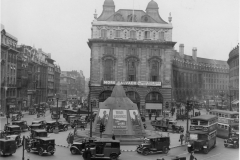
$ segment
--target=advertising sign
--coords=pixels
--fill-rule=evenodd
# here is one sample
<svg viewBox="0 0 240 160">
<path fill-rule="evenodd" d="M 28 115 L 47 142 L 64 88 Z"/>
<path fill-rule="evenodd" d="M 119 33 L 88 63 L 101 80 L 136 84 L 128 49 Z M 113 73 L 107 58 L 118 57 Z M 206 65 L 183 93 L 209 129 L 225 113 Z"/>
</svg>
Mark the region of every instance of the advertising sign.
<svg viewBox="0 0 240 160">
<path fill-rule="evenodd" d="M 103 81 L 103 85 L 117 85 L 115 84 L 120 83 L 122 85 L 131 85 L 146 86 L 161 86 L 161 82 L 144 81 Z"/>
<path fill-rule="evenodd" d="M 101 124 L 101 123 L 105 125 L 106 127 L 109 117 L 109 115 L 110 109 L 100 109 L 98 117 L 97 124 Z"/>
<path fill-rule="evenodd" d="M 139 115 L 138 110 L 129 110 L 131 120 L 133 127 L 133 129 L 141 128 L 141 120 Z"/>
<path fill-rule="evenodd" d="M 127 111 L 125 110 L 113 110 L 113 129 L 127 129 Z"/>
</svg>

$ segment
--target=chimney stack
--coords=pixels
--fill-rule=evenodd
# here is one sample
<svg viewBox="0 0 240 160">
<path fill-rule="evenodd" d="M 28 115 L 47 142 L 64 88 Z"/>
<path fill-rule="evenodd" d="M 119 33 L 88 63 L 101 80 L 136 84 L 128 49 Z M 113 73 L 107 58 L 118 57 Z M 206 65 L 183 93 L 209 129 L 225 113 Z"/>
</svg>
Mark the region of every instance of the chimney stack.
<svg viewBox="0 0 240 160">
<path fill-rule="evenodd" d="M 196 62 L 197 60 L 197 48 L 195 47 L 193 47 L 192 52 L 192 57 Z"/>
<path fill-rule="evenodd" d="M 184 44 L 180 44 L 179 47 L 179 53 L 182 58 L 183 58 L 184 54 Z"/>
</svg>

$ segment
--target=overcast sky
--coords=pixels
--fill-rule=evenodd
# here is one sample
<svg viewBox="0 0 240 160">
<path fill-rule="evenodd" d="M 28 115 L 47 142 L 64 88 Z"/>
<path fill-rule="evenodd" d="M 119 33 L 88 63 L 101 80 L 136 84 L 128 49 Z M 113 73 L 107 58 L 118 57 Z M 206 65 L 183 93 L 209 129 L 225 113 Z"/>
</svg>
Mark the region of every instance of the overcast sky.
<svg viewBox="0 0 240 160">
<path fill-rule="evenodd" d="M 104 0 L 1 0 L 1 23 L 5 26 L 5 30 L 14 36 L 18 38 L 18 44 L 34 45 L 37 48 L 42 48 L 44 52 L 51 53 L 53 59 L 61 66 L 61 70 L 83 70 L 85 77 L 90 77 L 90 51 L 87 42 L 91 35 L 91 23 L 93 20 L 93 15 L 96 8 L 98 16 L 101 14 Z M 183 43 L 185 46 L 185 54 L 191 55 L 193 46 L 198 48 L 197 55 L 201 57 L 222 60 L 227 60 L 230 50 L 238 44 L 239 40 L 239 0 L 154 0 L 158 3 L 160 16 L 167 22 L 170 11 L 172 16 L 173 32 L 173 41 L 177 42 L 174 49 L 179 50 L 179 44 Z M 118 0 L 114 0 L 115 4 L 115 10 L 122 9 L 136 9 L 145 10 L 147 5 L 150 0 L 133 0 Z"/>
</svg>

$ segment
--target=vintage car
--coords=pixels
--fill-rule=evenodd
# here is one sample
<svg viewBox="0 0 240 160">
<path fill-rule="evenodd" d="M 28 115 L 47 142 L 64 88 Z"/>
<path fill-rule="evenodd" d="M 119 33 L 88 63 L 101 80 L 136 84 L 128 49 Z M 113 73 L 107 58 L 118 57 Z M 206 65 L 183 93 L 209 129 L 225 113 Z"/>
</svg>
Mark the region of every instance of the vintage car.
<svg viewBox="0 0 240 160">
<path fill-rule="evenodd" d="M 47 121 L 46 124 L 46 131 L 50 133 L 52 133 L 56 126 L 56 121 Z"/>
<path fill-rule="evenodd" d="M 12 121 L 20 121 L 21 120 L 21 116 L 18 114 L 12 114 Z"/>
<path fill-rule="evenodd" d="M 15 140 L 17 147 L 20 147 L 22 144 L 22 140 L 20 136 L 18 135 L 8 135 L 10 136 L 6 136 L 6 140 L 7 139 Z"/>
<path fill-rule="evenodd" d="M 45 117 L 45 109 L 41 107 L 39 108 L 37 108 L 37 118 L 39 118 L 41 116 Z"/>
<path fill-rule="evenodd" d="M 43 129 L 45 128 L 44 125 L 40 123 L 41 124 L 33 124 L 29 126 L 30 130 Z"/>
<path fill-rule="evenodd" d="M 8 135 L 20 135 L 21 134 L 21 130 L 20 126 L 16 125 L 5 125 L 4 130 L 7 136 Z"/>
<path fill-rule="evenodd" d="M 56 110 L 52 111 L 51 116 L 52 119 L 60 119 L 60 111 L 54 111 Z"/>
<path fill-rule="evenodd" d="M 0 139 L 0 155 L 3 156 L 7 155 L 11 155 L 15 153 L 17 148 L 15 140 L 11 139 Z"/>
<path fill-rule="evenodd" d="M 29 109 L 29 115 L 33 115 L 36 114 L 36 109 L 32 107 L 30 108 Z"/>
<path fill-rule="evenodd" d="M 32 132 L 30 138 L 26 138 L 25 149 L 26 147 L 27 152 L 32 152 L 30 151 L 37 152 L 41 156 L 45 153 L 50 153 L 52 156 L 55 152 L 55 139 L 51 138 L 49 138 L 46 131 L 44 130 L 32 130 Z"/>
<path fill-rule="evenodd" d="M 95 144 L 95 146 L 90 149 L 91 153 L 91 159 L 107 159 L 107 158 L 112 160 L 116 160 L 119 156 L 121 154 L 120 145 L 120 141 L 118 140 L 114 140 L 110 138 L 101 138 L 94 142 Z M 82 157 L 83 155 L 84 160 L 87 160 L 87 150 L 91 147 L 86 147 L 87 149 L 83 151 Z"/>
<path fill-rule="evenodd" d="M 31 124 L 42 124 L 44 127 L 45 129 L 46 125 L 46 120 L 36 120 L 31 122 L 33 123 Z"/>
<path fill-rule="evenodd" d="M 137 147 L 137 153 L 144 154 L 142 155 L 147 155 L 151 153 L 163 153 L 167 154 L 170 149 L 169 147 L 170 145 L 170 137 L 153 136 L 151 136 L 146 138 L 145 138 L 143 143 L 138 146 Z"/>
<path fill-rule="evenodd" d="M 73 143 L 70 148 L 70 150 L 73 155 L 78 154 L 82 154 L 83 150 L 87 148 L 85 147 L 89 147 L 91 148 L 95 146 L 95 143 L 93 143 L 97 140 L 93 138 L 88 138 L 87 140 L 86 138 L 81 141 L 83 142 L 73 142 Z"/>
<path fill-rule="evenodd" d="M 76 120 L 70 124 L 73 129 L 75 127 L 80 128 L 86 128 L 87 126 L 87 122 L 86 122 L 82 120 Z"/>
<path fill-rule="evenodd" d="M 239 148 L 239 133 L 237 132 L 238 133 L 233 133 L 230 137 L 230 138 L 224 140 L 224 146 L 227 147 Z"/>
<path fill-rule="evenodd" d="M 58 129 L 60 130 L 67 131 L 69 126 L 69 123 L 60 121 L 58 121 Z"/>
<path fill-rule="evenodd" d="M 29 126 L 27 125 L 27 121 L 26 121 L 20 120 L 22 121 L 14 121 L 13 120 L 12 125 L 16 125 L 20 126 L 20 127 L 22 131 L 26 130 L 30 130 Z"/>
<path fill-rule="evenodd" d="M 177 121 L 175 121 L 167 119 L 159 119 L 161 120 L 157 120 L 151 121 L 151 124 L 155 129 L 156 130 L 169 131 L 170 129 L 170 131 L 179 133 L 184 131 L 184 128 L 180 126 L 177 125 Z"/>
</svg>

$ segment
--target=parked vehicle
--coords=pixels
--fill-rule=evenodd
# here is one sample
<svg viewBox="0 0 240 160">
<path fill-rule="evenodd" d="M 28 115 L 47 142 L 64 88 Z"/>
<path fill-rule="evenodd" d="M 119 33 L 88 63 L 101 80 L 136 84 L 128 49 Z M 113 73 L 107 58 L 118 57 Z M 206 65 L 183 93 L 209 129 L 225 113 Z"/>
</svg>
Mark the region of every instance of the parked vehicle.
<svg viewBox="0 0 240 160">
<path fill-rule="evenodd" d="M 7 139 L 15 140 L 17 148 L 18 146 L 19 148 L 22 144 L 22 140 L 20 136 L 18 135 L 8 135 L 10 136 L 6 136 L 6 140 Z"/>
<path fill-rule="evenodd" d="M 156 129 L 154 130 L 159 130 L 166 131 L 171 130 L 173 132 L 177 132 L 179 133 L 184 131 L 184 128 L 180 126 L 177 125 L 177 121 L 175 121 L 167 119 L 163 119 L 159 120 L 151 121 L 151 125 Z"/>
<path fill-rule="evenodd" d="M 8 135 L 20 135 L 21 134 L 21 130 L 20 126 L 16 125 L 5 125 L 4 130 L 7 136 Z"/>
<path fill-rule="evenodd" d="M 21 116 L 17 114 L 12 114 L 12 121 L 20 121 L 21 120 Z"/>
<path fill-rule="evenodd" d="M 37 113 L 35 108 L 31 107 L 30 109 L 29 107 L 29 115 L 33 115 Z"/>
<path fill-rule="evenodd" d="M 50 121 L 46 122 L 46 131 L 50 133 L 52 133 L 55 128 L 56 124 L 56 121 Z"/>
<path fill-rule="evenodd" d="M 43 124 L 33 124 L 29 126 L 30 130 L 43 129 L 45 128 Z"/>
<path fill-rule="evenodd" d="M 70 148 L 70 151 L 73 155 L 78 154 L 82 154 L 82 150 L 85 149 L 85 143 L 77 142 L 73 142 L 73 143 Z"/>
<path fill-rule="evenodd" d="M 39 152 L 37 153 L 41 156 L 45 153 L 50 153 L 52 156 L 55 152 L 55 140 L 51 138 L 47 137 L 47 132 L 44 130 L 32 130 L 32 133 L 30 138 L 26 138 L 26 142 L 25 147 L 28 153 L 29 152 Z"/>
<path fill-rule="evenodd" d="M 118 140 L 114 140 L 110 138 L 102 138 L 94 142 L 95 144 L 94 148 L 91 148 L 91 159 L 105 159 L 107 158 L 112 160 L 116 160 L 119 156 L 121 154 L 120 145 L 120 141 Z M 84 151 L 82 157 L 83 155 L 84 160 L 87 160 L 87 151 Z"/>
<path fill-rule="evenodd" d="M 230 138 L 224 140 L 224 146 L 227 147 L 239 148 L 239 133 L 237 132 L 238 133 L 233 133 Z"/>
<path fill-rule="evenodd" d="M 17 146 L 15 140 L 11 139 L 0 139 L 0 154 L 1 156 L 10 155 L 14 154 L 16 152 Z"/>
<path fill-rule="evenodd" d="M 42 124 L 45 129 L 46 125 L 46 121 L 44 120 L 36 120 L 31 122 L 33 123 L 31 124 Z"/>
<path fill-rule="evenodd" d="M 145 156 L 151 153 L 163 153 L 167 154 L 170 149 L 169 147 L 170 145 L 170 137 L 153 136 L 151 136 L 146 138 L 145 138 L 143 143 L 141 144 L 137 147 L 137 153 L 139 153 L 145 155 Z"/>
<path fill-rule="evenodd" d="M 54 119 L 60 119 L 60 111 L 54 111 L 56 110 L 52 111 L 51 118 Z"/>
<path fill-rule="evenodd" d="M 27 125 L 27 121 L 26 121 L 20 120 L 22 121 L 16 121 L 12 122 L 12 125 L 16 125 L 20 126 L 20 127 L 22 131 L 26 130 L 30 130 L 29 126 Z"/>
</svg>

